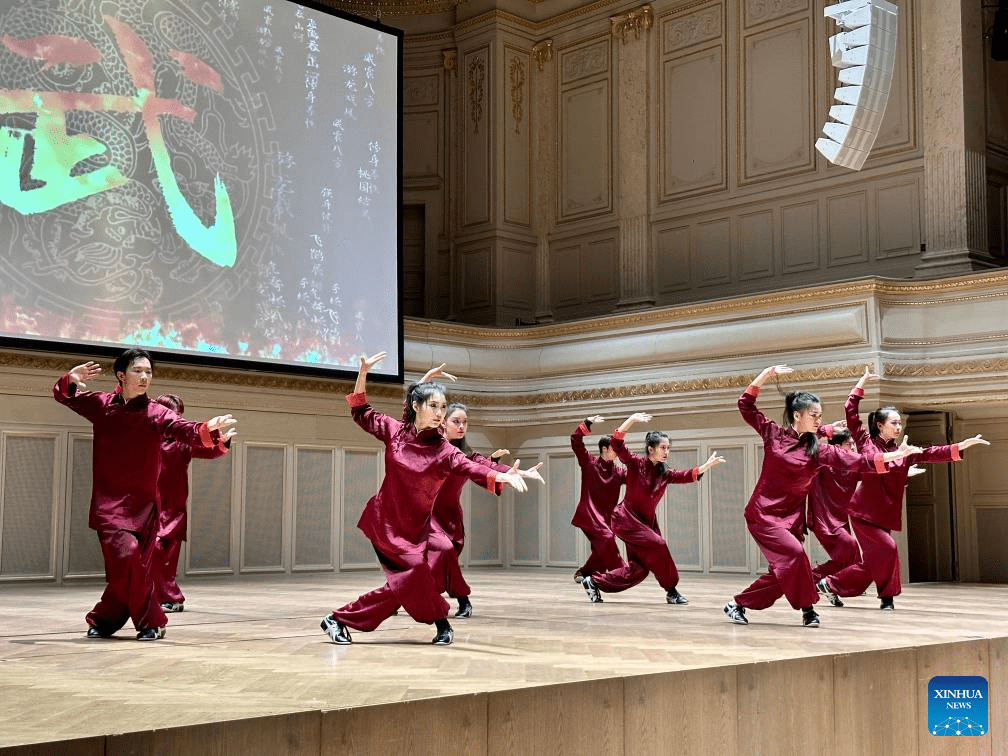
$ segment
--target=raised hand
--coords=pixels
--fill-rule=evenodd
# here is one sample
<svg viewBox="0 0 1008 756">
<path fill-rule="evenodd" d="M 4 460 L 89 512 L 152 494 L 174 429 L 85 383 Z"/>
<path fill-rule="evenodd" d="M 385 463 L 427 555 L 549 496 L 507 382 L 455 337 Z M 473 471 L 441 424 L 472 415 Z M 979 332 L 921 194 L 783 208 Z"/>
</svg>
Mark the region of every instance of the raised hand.
<svg viewBox="0 0 1008 756">
<path fill-rule="evenodd" d="M 229 441 L 237 435 L 237 430 L 234 428 L 228 428 L 220 433 L 221 440 L 225 442 Z"/>
<path fill-rule="evenodd" d="M 491 459 L 498 460 L 504 457 L 510 455 L 510 451 L 507 449 L 498 449 L 490 455 Z"/>
<path fill-rule="evenodd" d="M 74 367 L 68 373 L 71 383 L 76 385 L 78 389 L 86 389 L 86 382 L 96 378 L 102 371 L 100 366 L 92 360 L 83 364 Z"/>
<path fill-rule="evenodd" d="M 360 359 L 360 371 L 365 371 L 369 370 L 384 359 L 387 354 L 384 350 L 369 357 L 361 356 Z"/>
<path fill-rule="evenodd" d="M 588 422 L 594 424 L 604 422 L 604 417 L 600 415 L 595 415 L 587 418 Z"/>
<path fill-rule="evenodd" d="M 872 365 L 867 365 L 864 373 L 857 383 L 857 388 L 863 388 L 866 382 L 870 380 L 879 380 L 881 376 L 872 372 Z"/>
<path fill-rule="evenodd" d="M 441 365 L 430 369 L 421 379 L 419 383 L 423 383 L 431 381 L 435 378 L 442 377 L 454 382 L 457 380 L 455 376 L 444 371 L 447 363 L 442 363 Z"/>
</svg>

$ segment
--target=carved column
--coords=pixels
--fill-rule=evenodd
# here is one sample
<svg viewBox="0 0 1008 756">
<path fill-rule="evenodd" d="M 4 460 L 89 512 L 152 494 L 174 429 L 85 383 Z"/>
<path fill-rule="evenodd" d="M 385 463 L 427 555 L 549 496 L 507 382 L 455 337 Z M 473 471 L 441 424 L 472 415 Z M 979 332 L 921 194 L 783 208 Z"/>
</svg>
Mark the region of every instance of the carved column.
<svg viewBox="0 0 1008 756">
<path fill-rule="evenodd" d="M 557 178 L 555 168 L 557 164 L 557 148 L 556 139 L 550 137 L 555 128 L 557 103 L 556 80 L 553 69 L 553 43 L 551 38 L 539 42 L 532 47 L 532 58 L 535 64 L 532 71 L 534 100 L 530 104 L 534 151 L 534 176 L 532 204 L 533 218 L 533 230 L 537 238 L 535 279 L 536 291 L 534 317 L 537 323 L 551 322 L 553 318 L 551 303 L 549 240 L 548 235 L 556 222 L 556 212 Z"/>
<path fill-rule="evenodd" d="M 918 276 L 954 275 L 996 266 L 990 255 L 987 242 L 985 93 L 982 73 L 984 50 L 981 6 L 969 0 L 921 0 L 919 15 L 923 50 L 922 97 L 925 194 L 925 250 L 916 269 Z M 904 17 L 900 19 L 901 26 L 913 21 Z"/>
<path fill-rule="evenodd" d="M 648 54 L 648 33 L 653 25 L 653 10 L 649 4 L 610 18 L 618 69 L 617 96 L 618 120 L 618 204 L 620 239 L 620 297 L 617 307 L 630 310 L 655 304 L 650 253 L 649 200 L 650 194 L 648 157 L 650 144 Z"/>
</svg>

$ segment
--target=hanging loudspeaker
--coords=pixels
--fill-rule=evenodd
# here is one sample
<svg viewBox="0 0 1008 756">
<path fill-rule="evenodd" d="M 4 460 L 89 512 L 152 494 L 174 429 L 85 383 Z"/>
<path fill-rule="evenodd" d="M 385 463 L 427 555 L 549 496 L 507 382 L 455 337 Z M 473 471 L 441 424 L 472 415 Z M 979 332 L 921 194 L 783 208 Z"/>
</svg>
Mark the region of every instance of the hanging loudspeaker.
<svg viewBox="0 0 1008 756">
<path fill-rule="evenodd" d="M 832 63 L 838 70 L 838 83 L 833 98 L 839 103 L 832 106 L 829 113 L 831 119 L 823 127 L 824 137 L 817 140 L 815 148 L 832 163 L 856 170 L 862 167 L 876 139 L 889 96 L 897 42 L 898 8 L 885 0 L 848 0 L 825 8 L 824 15 L 833 18 L 841 31 L 829 39 Z"/>
</svg>

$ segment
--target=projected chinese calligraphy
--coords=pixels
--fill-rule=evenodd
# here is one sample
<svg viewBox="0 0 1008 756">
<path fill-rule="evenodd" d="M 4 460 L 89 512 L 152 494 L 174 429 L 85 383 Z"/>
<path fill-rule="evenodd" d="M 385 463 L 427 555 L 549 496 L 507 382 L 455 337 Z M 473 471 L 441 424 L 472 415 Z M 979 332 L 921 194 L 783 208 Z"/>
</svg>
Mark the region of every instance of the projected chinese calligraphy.
<svg viewBox="0 0 1008 756">
<path fill-rule="evenodd" d="M 184 0 L 124 0 L 116 6 L 89 0 L 69 5 L 58 0 L 0 0 L 0 335 L 101 344 L 136 343 L 158 348 L 288 364 L 355 367 L 358 353 L 380 347 L 398 355 L 398 177 L 395 172 L 398 144 L 398 35 L 358 25 L 285 0 L 259 4 L 221 0 L 191 8 Z M 393 357 L 385 372 L 396 374 L 401 368 Z"/>
</svg>

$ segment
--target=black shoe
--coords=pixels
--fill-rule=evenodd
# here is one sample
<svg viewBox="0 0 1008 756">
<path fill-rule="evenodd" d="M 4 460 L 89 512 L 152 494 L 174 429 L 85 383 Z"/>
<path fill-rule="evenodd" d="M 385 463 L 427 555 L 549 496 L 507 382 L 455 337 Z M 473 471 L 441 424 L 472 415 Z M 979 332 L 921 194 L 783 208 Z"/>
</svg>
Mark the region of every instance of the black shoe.
<svg viewBox="0 0 1008 756">
<path fill-rule="evenodd" d="M 748 621 L 745 615 L 745 608 L 730 600 L 725 606 L 723 610 L 730 620 L 737 624 L 747 625 Z"/>
<path fill-rule="evenodd" d="M 827 582 L 826 578 L 821 578 L 816 584 L 816 589 L 818 593 L 825 596 L 834 607 L 843 607 L 844 605 L 840 598 L 830 587 Z"/>
<path fill-rule="evenodd" d="M 450 625 L 447 625 L 446 627 L 438 631 L 432 642 L 433 645 L 438 645 L 445 646 L 450 645 L 453 641 L 454 633 Z"/>
<path fill-rule="evenodd" d="M 96 626 L 89 626 L 86 635 L 87 639 L 106 639 L 111 637 L 111 634 L 102 633 Z"/>
<path fill-rule="evenodd" d="M 351 644 L 352 640 L 347 627 L 337 620 L 331 615 L 326 615 L 321 622 L 321 629 L 329 636 L 333 643 L 344 645 Z"/>
<path fill-rule="evenodd" d="M 893 597 L 882 597 L 881 600 L 880 609 L 884 611 L 894 611 L 894 604 Z"/>
<path fill-rule="evenodd" d="M 158 627 L 154 628 L 145 628 L 138 631 L 136 638 L 140 641 L 154 641 L 164 638 L 166 634 L 166 628 L 162 627 Z"/>
<path fill-rule="evenodd" d="M 458 618 L 466 619 L 472 617 L 472 605 L 467 595 L 458 599 L 458 610 L 454 616 Z"/>
<path fill-rule="evenodd" d="M 584 578 L 583 574 L 579 571 L 574 573 L 574 581 L 579 584 L 583 583 Z"/>
<path fill-rule="evenodd" d="M 177 602 L 165 602 L 161 603 L 161 608 L 166 612 L 180 612 L 184 611 L 184 601 Z"/>
<path fill-rule="evenodd" d="M 802 610 L 802 622 L 805 627 L 820 627 L 820 620 L 818 615 L 815 611 L 813 607 L 809 607 Z"/>
<path fill-rule="evenodd" d="M 683 605 L 688 605 L 688 599 L 673 588 L 667 591 L 666 598 L 668 604 Z"/>
<path fill-rule="evenodd" d="M 600 592 L 590 576 L 585 576 L 583 579 L 581 584 L 588 596 L 590 601 L 593 603 L 601 603 L 603 600 Z"/>
</svg>

